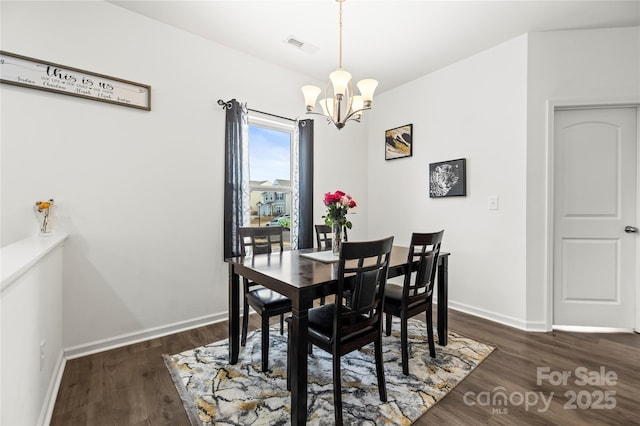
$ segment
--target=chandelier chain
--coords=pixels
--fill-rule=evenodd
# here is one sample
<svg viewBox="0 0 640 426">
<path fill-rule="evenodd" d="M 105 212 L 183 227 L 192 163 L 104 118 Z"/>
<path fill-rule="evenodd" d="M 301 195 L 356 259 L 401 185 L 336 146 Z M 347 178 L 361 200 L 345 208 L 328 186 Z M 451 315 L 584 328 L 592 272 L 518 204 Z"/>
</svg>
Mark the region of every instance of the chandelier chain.
<svg viewBox="0 0 640 426">
<path fill-rule="evenodd" d="M 343 34 L 343 27 L 342 8 L 342 4 L 344 0 L 337 0 L 339 4 L 339 69 L 343 69 L 342 56 L 342 48 L 343 42 L 342 44 Z"/>
</svg>

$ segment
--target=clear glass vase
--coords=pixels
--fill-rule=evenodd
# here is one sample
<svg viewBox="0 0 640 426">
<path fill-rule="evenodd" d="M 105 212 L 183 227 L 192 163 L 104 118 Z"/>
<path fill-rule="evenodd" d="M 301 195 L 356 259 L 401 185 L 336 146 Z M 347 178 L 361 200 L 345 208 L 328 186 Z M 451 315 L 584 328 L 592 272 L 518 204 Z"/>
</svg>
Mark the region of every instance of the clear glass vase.
<svg viewBox="0 0 640 426">
<path fill-rule="evenodd" d="M 40 201 L 35 203 L 34 209 L 34 213 L 38 224 L 39 232 L 39 236 L 49 236 L 53 234 L 54 217 L 54 213 L 55 207 L 52 200 L 42 202 Z"/>
<path fill-rule="evenodd" d="M 343 226 L 335 223 L 332 226 L 332 251 L 334 255 L 339 255 L 341 245 L 343 241 Z"/>
</svg>

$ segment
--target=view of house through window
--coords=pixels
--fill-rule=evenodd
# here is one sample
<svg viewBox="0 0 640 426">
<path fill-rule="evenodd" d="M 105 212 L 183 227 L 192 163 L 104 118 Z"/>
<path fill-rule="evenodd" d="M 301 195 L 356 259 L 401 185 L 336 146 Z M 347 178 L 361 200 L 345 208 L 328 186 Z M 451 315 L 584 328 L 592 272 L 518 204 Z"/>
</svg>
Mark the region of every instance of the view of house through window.
<svg viewBox="0 0 640 426">
<path fill-rule="evenodd" d="M 293 125 L 291 124 L 258 119 L 249 115 L 249 165 L 250 187 L 250 207 L 251 213 L 250 226 L 282 226 L 284 245 L 289 247 L 291 243 L 290 237 L 292 189 L 291 185 L 292 167 L 292 143 Z"/>
</svg>

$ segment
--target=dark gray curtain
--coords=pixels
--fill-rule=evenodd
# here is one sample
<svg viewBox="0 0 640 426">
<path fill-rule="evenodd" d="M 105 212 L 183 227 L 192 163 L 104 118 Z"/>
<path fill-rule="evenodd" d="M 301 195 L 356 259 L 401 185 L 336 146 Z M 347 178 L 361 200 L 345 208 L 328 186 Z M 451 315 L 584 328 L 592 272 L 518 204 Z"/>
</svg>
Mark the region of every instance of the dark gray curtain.
<svg viewBox="0 0 640 426">
<path fill-rule="evenodd" d="M 242 160 L 245 154 L 243 150 L 243 106 L 233 99 L 223 104 L 226 111 L 225 142 L 225 178 L 224 201 L 224 258 L 239 256 L 240 252 L 238 230 L 243 223 L 243 175 Z"/>
<path fill-rule="evenodd" d="M 314 172 L 313 165 L 314 135 L 313 120 L 307 119 L 298 121 L 299 139 L 299 221 L 298 249 L 310 248 L 314 247 L 313 201 L 314 194 L 313 181 Z"/>
</svg>

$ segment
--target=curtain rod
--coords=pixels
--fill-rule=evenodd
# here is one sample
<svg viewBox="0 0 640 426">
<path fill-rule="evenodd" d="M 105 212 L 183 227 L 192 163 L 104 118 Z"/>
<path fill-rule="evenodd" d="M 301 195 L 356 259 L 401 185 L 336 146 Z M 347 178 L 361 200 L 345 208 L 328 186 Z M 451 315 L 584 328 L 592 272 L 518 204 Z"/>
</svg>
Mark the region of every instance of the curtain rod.
<svg viewBox="0 0 640 426">
<path fill-rule="evenodd" d="M 250 111 L 255 112 L 266 115 L 282 119 L 295 122 L 297 120 L 286 117 L 281 116 L 265 112 L 249 108 L 246 108 Z M 226 102 L 221 99 L 220 99 L 216 102 L 224 109 L 228 108 L 227 104 L 231 101 Z"/>
</svg>

